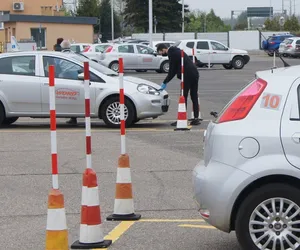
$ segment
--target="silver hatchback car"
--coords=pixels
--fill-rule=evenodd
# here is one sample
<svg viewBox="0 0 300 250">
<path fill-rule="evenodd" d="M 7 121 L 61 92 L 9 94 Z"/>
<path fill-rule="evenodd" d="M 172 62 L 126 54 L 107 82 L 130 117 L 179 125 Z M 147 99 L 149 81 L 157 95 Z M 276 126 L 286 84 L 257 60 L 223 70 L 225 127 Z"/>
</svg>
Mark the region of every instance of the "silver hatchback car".
<svg viewBox="0 0 300 250">
<path fill-rule="evenodd" d="M 48 71 L 49 65 L 55 65 L 56 101 L 56 111 L 57 117 L 65 118 L 70 117 L 85 117 L 83 73 L 83 61 L 89 60 L 83 56 L 73 53 L 69 53 L 45 51 L 32 51 L 28 52 L 6 53 L 0 55 L 0 125 L 8 125 L 13 123 L 20 117 L 45 118 L 49 118 L 49 86 Z M 124 76 L 125 106 L 125 118 L 127 127 L 145 118 L 155 118 L 166 113 L 170 103 L 167 91 L 159 91 L 160 86 L 150 81 L 134 77 Z M 90 66 L 91 112 L 91 118 L 99 118 L 103 120 L 107 126 L 117 128 L 120 126 L 119 83 L 119 78 L 117 73 L 93 61 L 89 61 Z"/>
<path fill-rule="evenodd" d="M 120 44 L 114 44 L 108 47 L 99 57 L 99 62 L 103 65 L 117 72 L 119 69 L 118 58 L 121 57 L 124 59 L 124 70 L 135 70 L 138 72 L 145 72 L 148 70 L 154 70 L 159 73 L 168 73 L 169 69 L 169 61 L 168 57 L 161 56 L 156 53 L 153 49 L 147 46 L 142 44 L 126 43 Z"/>
<path fill-rule="evenodd" d="M 300 72 L 300 66 L 256 72 L 256 78 L 234 97 L 220 113 L 215 121 L 210 121 L 204 136 L 204 160 L 198 163 L 193 172 L 193 179 L 194 197 L 200 213 L 205 221 L 215 227 L 225 232 L 235 231 L 240 244 L 243 248 L 248 250 L 262 249 L 277 250 L 300 249 Z"/>
</svg>

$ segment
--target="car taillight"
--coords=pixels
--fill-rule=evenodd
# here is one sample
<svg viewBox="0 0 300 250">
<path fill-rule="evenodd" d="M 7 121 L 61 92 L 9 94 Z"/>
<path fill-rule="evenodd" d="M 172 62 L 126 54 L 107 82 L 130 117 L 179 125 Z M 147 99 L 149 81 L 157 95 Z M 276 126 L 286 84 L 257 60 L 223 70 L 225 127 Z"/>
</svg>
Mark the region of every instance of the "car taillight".
<svg viewBox="0 0 300 250">
<path fill-rule="evenodd" d="M 276 43 L 272 41 L 273 42 L 268 42 L 273 45 L 274 44 Z"/>
<path fill-rule="evenodd" d="M 287 48 L 292 48 L 292 45 L 288 44 L 290 45 L 287 45 Z"/>
<path fill-rule="evenodd" d="M 90 46 L 88 46 L 82 51 L 84 52 L 88 52 L 90 48 Z"/>
<path fill-rule="evenodd" d="M 105 51 L 104 52 L 104 53 L 108 53 L 112 51 L 113 47 L 112 46 L 108 46 L 110 47 L 107 47 Z"/>
<path fill-rule="evenodd" d="M 261 79 L 256 79 L 253 83 L 241 92 L 227 108 L 216 121 L 217 123 L 221 123 L 238 120 L 244 119 L 248 114 L 251 110 L 260 96 L 263 92 L 267 85 L 267 82 Z"/>
</svg>

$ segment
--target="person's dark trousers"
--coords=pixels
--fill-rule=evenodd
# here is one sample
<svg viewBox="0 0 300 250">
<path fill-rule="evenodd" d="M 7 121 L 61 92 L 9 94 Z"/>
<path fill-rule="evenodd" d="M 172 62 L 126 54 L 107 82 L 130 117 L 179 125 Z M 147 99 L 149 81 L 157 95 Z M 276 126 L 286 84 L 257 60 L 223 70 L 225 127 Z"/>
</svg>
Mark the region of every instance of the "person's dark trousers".
<svg viewBox="0 0 300 250">
<path fill-rule="evenodd" d="M 197 119 L 199 118 L 199 111 L 198 92 L 198 82 L 199 78 L 195 79 L 186 79 L 184 83 L 184 94 L 186 106 L 186 111 L 187 109 L 187 102 L 189 91 L 190 93 L 190 95 L 193 105 L 194 118 Z"/>
</svg>

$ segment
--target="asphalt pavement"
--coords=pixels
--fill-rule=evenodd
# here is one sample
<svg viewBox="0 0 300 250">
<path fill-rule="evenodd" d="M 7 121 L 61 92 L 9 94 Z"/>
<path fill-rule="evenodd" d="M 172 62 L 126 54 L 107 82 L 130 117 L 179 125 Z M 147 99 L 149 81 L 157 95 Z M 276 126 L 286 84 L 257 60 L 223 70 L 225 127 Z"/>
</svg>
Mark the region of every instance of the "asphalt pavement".
<svg viewBox="0 0 300 250">
<path fill-rule="evenodd" d="M 167 114 L 154 120 L 145 120 L 126 130 L 126 143 L 129 156 L 132 176 L 135 210 L 142 215 L 142 220 L 135 222 L 109 222 L 104 219 L 113 212 L 117 164 L 120 153 L 120 137 L 119 130 L 106 128 L 102 121 L 92 120 L 92 164 L 97 174 L 104 232 L 108 239 L 113 239 L 113 244 L 108 248 L 114 250 L 157 250 L 182 249 L 197 250 L 240 250 L 234 233 L 228 234 L 219 231 L 204 222 L 199 215 L 194 204 L 191 179 L 193 168 L 202 157 L 203 133 L 211 117 L 210 111 L 220 111 L 235 94 L 254 77 L 256 71 L 270 69 L 273 65 L 272 58 L 267 56 L 252 56 L 249 64 L 242 70 L 226 70 L 219 66 L 208 69 L 199 69 L 200 75 L 199 88 L 201 113 L 204 120 L 201 125 L 192 127 L 190 131 L 180 132 L 174 131 L 170 123 L 176 120 L 179 94 L 180 80 L 175 79 L 168 84 L 167 90 L 171 98 L 171 107 Z M 49 120 L 22 118 L 12 126 L 0 129 L 0 228 L 1 234 L 0 241 L 1 249 L 10 250 L 45 249 L 45 239 L 48 193 L 51 188 L 51 169 Z M 84 120 L 80 118 L 78 127 L 65 124 L 66 119 L 58 119 L 58 157 L 60 189 L 64 195 L 70 246 L 79 236 L 82 174 L 86 166 Z M 127 74 L 161 83 L 166 75 L 153 72 L 143 73 L 125 72 Z M 286 59 L 292 65 L 299 64 L 299 59 Z M 283 65 L 277 57 L 276 63 L 279 68 Z M 191 111 L 191 103 L 189 98 L 188 115 Z"/>
</svg>

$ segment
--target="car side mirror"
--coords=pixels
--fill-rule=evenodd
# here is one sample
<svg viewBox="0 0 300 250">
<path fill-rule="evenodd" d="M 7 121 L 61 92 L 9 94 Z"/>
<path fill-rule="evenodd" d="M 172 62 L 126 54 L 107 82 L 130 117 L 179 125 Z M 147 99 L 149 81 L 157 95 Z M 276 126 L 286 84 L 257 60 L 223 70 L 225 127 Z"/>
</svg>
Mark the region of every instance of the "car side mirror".
<svg viewBox="0 0 300 250">
<path fill-rule="evenodd" d="M 226 47 L 225 50 L 228 51 L 230 49 Z"/>
<path fill-rule="evenodd" d="M 156 57 L 157 57 L 157 52 L 153 52 L 152 54 Z"/>
<path fill-rule="evenodd" d="M 79 73 L 78 75 L 78 79 L 83 81 L 84 79 L 84 73 Z"/>
</svg>

